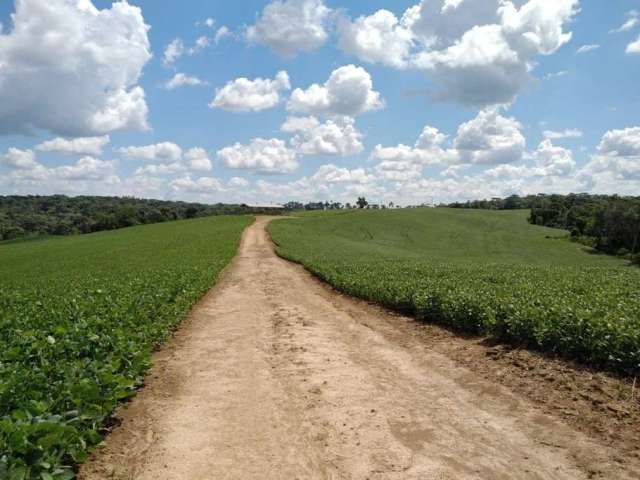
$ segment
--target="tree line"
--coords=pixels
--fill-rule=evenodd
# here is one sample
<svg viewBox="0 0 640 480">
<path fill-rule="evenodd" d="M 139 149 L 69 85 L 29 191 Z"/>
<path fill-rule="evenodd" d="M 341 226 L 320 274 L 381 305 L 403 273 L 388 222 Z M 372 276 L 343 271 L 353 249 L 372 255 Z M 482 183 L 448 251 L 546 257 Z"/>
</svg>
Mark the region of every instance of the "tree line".
<svg viewBox="0 0 640 480">
<path fill-rule="evenodd" d="M 585 194 L 551 195 L 539 194 L 521 197 L 514 195 L 503 199 L 497 198 L 486 200 L 453 203 L 446 206 L 454 208 L 473 208 L 502 210 L 517 209 L 530 209 L 529 222 L 533 224 L 564 229 L 569 231 L 573 239 L 606 253 L 625 257 L 640 265 L 640 197 L 626 197 L 614 195 L 595 195 Z"/>
<path fill-rule="evenodd" d="M 173 201 L 147 200 L 128 197 L 105 197 L 87 196 L 69 197 L 62 195 L 52 196 L 0 196 L 0 241 L 32 236 L 49 235 L 64 235 L 81 234 L 139 225 L 217 215 L 259 213 L 277 213 L 268 207 L 256 208 L 245 205 L 225 204 L 217 204 L 211 205 Z"/>
</svg>

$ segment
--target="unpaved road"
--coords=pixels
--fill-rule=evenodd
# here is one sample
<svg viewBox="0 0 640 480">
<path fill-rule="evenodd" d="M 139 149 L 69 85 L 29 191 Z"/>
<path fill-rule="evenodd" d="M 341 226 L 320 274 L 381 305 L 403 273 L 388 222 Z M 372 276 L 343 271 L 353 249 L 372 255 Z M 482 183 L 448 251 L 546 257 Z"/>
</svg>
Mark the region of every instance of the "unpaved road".
<svg viewBox="0 0 640 480">
<path fill-rule="evenodd" d="M 83 479 L 195 480 L 214 479 L 535 479 L 638 478 L 637 465 L 612 462 L 615 452 L 539 411 L 534 405 L 501 387 L 483 380 L 410 336 L 401 334 L 398 317 L 331 291 L 302 269 L 277 257 L 264 228 L 269 219 L 261 218 L 245 231 L 239 253 L 214 289 L 194 309 L 172 341 L 157 354 L 145 388 L 118 415 L 123 421 L 80 472 Z"/>
</svg>

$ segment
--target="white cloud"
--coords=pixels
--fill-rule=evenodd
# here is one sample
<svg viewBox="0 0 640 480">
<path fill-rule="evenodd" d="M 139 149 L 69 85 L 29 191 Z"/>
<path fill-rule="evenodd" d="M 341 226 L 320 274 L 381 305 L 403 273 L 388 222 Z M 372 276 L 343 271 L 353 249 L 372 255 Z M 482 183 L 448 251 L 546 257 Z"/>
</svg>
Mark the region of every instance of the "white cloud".
<svg viewBox="0 0 640 480">
<path fill-rule="evenodd" d="M 379 92 L 373 90 L 373 83 L 370 75 L 365 69 L 351 65 L 347 65 L 334 70 L 327 81 L 323 85 L 313 84 L 305 90 L 299 89 L 294 89 L 286 108 L 291 111 L 306 114 L 319 114 L 353 116 L 372 110 L 383 108 L 384 103 Z"/>
<path fill-rule="evenodd" d="M 437 129 L 426 125 L 413 147 L 402 144 L 392 147 L 385 147 L 377 144 L 371 154 L 371 159 L 380 161 L 376 169 L 386 178 L 398 181 L 406 179 L 420 177 L 423 166 L 453 163 L 458 161 L 458 154 L 455 150 L 441 148 L 447 137 Z"/>
<path fill-rule="evenodd" d="M 637 10 L 633 10 L 627 13 L 628 19 L 619 27 L 610 31 L 609 33 L 617 33 L 626 32 L 631 30 L 637 26 L 640 22 L 640 14 Z"/>
<path fill-rule="evenodd" d="M 463 35 L 461 39 L 448 48 L 419 54 L 414 61 L 415 65 L 428 71 L 441 87 L 437 98 L 456 101 L 469 106 L 482 106 L 496 104 L 506 104 L 512 102 L 515 97 L 530 80 L 528 65 L 517 52 L 513 50 L 505 38 L 502 29 L 499 25 L 475 26 Z"/>
<path fill-rule="evenodd" d="M 26 170 L 31 169 L 37 166 L 35 153 L 31 150 L 22 150 L 15 148 L 9 148 L 6 154 L 0 156 L 0 163 L 14 169 Z"/>
<path fill-rule="evenodd" d="M 256 112 L 274 107 L 280 102 L 280 92 L 291 88 L 289 77 L 286 71 L 279 71 L 273 80 L 260 78 L 252 80 L 245 78 L 239 78 L 229 82 L 222 89 L 217 89 L 215 98 L 210 105 L 211 108 L 219 108 L 230 111 L 239 112 L 244 112 L 251 111 Z"/>
<path fill-rule="evenodd" d="M 225 188 L 221 181 L 213 177 L 201 177 L 195 180 L 193 180 L 189 175 L 184 177 L 173 180 L 170 185 L 173 190 L 179 192 L 186 192 L 206 194 L 225 191 Z"/>
<path fill-rule="evenodd" d="M 410 157 L 405 160 L 401 159 L 405 157 L 398 155 L 393 157 L 398 159 L 383 160 L 376 165 L 376 173 L 386 180 L 397 182 L 405 182 L 422 177 L 423 167 L 422 163 Z M 383 158 L 386 153 L 378 151 L 373 153 L 375 158 Z"/>
<path fill-rule="evenodd" d="M 99 181 L 113 183 L 119 180 L 116 175 L 117 161 L 104 161 L 88 156 L 83 157 L 73 164 L 51 168 L 47 168 L 36 160 L 36 154 L 31 150 L 22 150 L 10 147 L 5 155 L 0 155 L 0 163 L 10 168 L 9 179 L 17 184 L 40 182 L 71 181 Z"/>
<path fill-rule="evenodd" d="M 398 20 L 394 14 L 387 10 L 380 10 L 369 16 L 361 16 L 353 21 L 342 17 L 338 23 L 339 41 L 340 48 L 345 52 L 356 56 L 360 59 L 372 63 L 379 63 L 397 68 L 405 68 L 408 64 L 409 57 L 415 40 L 409 24 L 409 17 L 405 15 L 402 19 Z"/>
<path fill-rule="evenodd" d="M 172 163 L 180 160 L 182 155 L 182 149 L 174 143 L 170 142 L 164 142 L 145 146 L 131 146 L 118 149 L 119 153 L 128 158 L 132 158 L 150 161 L 157 161 L 165 163 Z"/>
<path fill-rule="evenodd" d="M 71 139 L 59 138 L 61 137 L 46 141 L 36 146 L 35 149 L 41 151 L 50 151 L 75 154 L 98 156 L 102 154 L 103 149 L 110 141 L 110 137 L 107 135 L 96 137 L 80 137 Z"/>
<path fill-rule="evenodd" d="M 217 155 L 227 167 L 238 169 L 249 169 L 263 173 L 284 173 L 293 171 L 298 168 L 297 153 L 293 150 L 287 147 L 284 141 L 274 138 L 270 139 L 256 138 L 251 141 L 249 145 L 245 145 L 238 143 L 222 149 L 217 152 Z"/>
<path fill-rule="evenodd" d="M 329 120 L 322 124 L 314 117 L 289 117 L 280 129 L 284 131 L 299 133 L 291 139 L 291 144 L 300 154 L 307 155 L 339 155 L 344 156 L 357 154 L 363 151 L 362 134 L 356 129 L 354 119 L 350 117 L 340 117 Z"/>
<path fill-rule="evenodd" d="M 504 1 L 498 10 L 501 18 L 501 25 L 504 33 L 511 46 L 517 51 L 520 56 L 527 57 L 538 54 L 549 56 L 571 40 L 572 34 L 563 30 L 565 24 L 569 22 L 579 10 L 579 0 L 559 0 L 555 1 L 543 0 L 529 0 L 519 8 L 512 2 Z"/>
<path fill-rule="evenodd" d="M 492 178 L 498 178 L 502 179 L 507 178 L 517 179 L 530 176 L 531 174 L 530 169 L 525 166 L 517 166 L 509 164 L 501 164 L 497 166 L 487 170 L 484 173 L 485 176 Z"/>
<path fill-rule="evenodd" d="M 437 128 L 429 126 L 425 126 L 418 139 L 416 142 L 415 147 L 424 150 L 430 150 L 439 148 L 447 139 L 447 135 L 440 132 Z"/>
<path fill-rule="evenodd" d="M 600 48 L 600 45 L 596 44 L 591 44 L 587 45 L 583 45 L 577 49 L 576 54 L 584 54 L 596 50 Z"/>
<path fill-rule="evenodd" d="M 535 172 L 538 175 L 548 176 L 552 175 L 561 176 L 565 176 L 572 172 L 575 166 L 572 153 L 569 149 L 553 145 L 550 139 L 546 139 L 540 143 L 537 149 L 532 156 L 538 167 Z"/>
<path fill-rule="evenodd" d="M 210 17 L 206 19 L 204 23 L 207 27 L 212 28 L 215 24 L 215 20 L 212 18 Z"/>
<path fill-rule="evenodd" d="M 104 161 L 88 156 L 79 159 L 74 165 L 57 167 L 51 170 L 54 176 L 60 179 L 67 180 L 89 180 L 98 181 L 110 178 L 115 175 L 117 162 L 113 161 Z"/>
<path fill-rule="evenodd" d="M 198 53 L 200 51 L 210 46 L 211 44 L 211 40 L 209 37 L 205 36 L 201 36 L 196 39 L 194 46 L 188 50 L 188 54 L 190 55 L 194 55 Z"/>
<path fill-rule="evenodd" d="M 181 38 L 176 38 L 170 42 L 164 50 L 163 59 L 163 65 L 166 67 L 173 67 L 176 61 L 185 55 L 192 56 L 211 46 L 212 40 L 217 44 L 219 40 L 218 34 L 225 36 L 230 32 L 225 31 L 226 27 L 221 27 L 216 33 L 213 38 L 203 35 L 199 36 L 191 47 L 187 47 Z"/>
<path fill-rule="evenodd" d="M 512 163 L 522 159 L 525 149 L 525 139 L 521 132 L 522 127 L 520 123 L 514 119 L 501 116 L 496 109 L 483 110 L 471 121 L 461 124 L 453 144 L 459 155 L 461 163 L 486 164 Z"/>
<path fill-rule="evenodd" d="M 164 65 L 168 67 L 173 65 L 177 59 L 178 59 L 185 53 L 185 49 L 184 42 L 180 38 L 176 38 L 170 42 L 167 46 L 164 51 L 163 60 Z"/>
<path fill-rule="evenodd" d="M 331 11 L 325 4 L 323 0 L 274 0 L 266 6 L 255 24 L 247 28 L 245 35 L 247 41 L 251 44 L 259 44 L 264 45 L 283 57 L 291 58 L 301 52 L 307 52 L 320 47 L 327 41 L 328 37 L 327 25 Z"/>
<path fill-rule="evenodd" d="M 597 148 L 597 152 L 583 169 L 584 175 L 589 177 L 594 184 L 600 179 L 608 184 L 608 189 L 615 193 L 621 193 L 625 182 L 632 181 L 640 181 L 640 126 L 622 129 L 610 130 L 604 134 Z M 637 194 L 637 188 L 634 194 Z"/>
<path fill-rule="evenodd" d="M 196 77 L 192 76 L 182 73 L 176 73 L 170 80 L 165 83 L 165 89 L 172 90 L 184 86 L 200 86 L 207 85 L 207 82 L 205 82 Z"/>
<path fill-rule="evenodd" d="M 640 54 L 640 34 L 637 39 L 633 42 L 627 45 L 626 49 L 626 53 L 629 54 Z"/>
<path fill-rule="evenodd" d="M 555 139 L 576 138 L 580 138 L 583 136 L 583 132 L 579 129 L 572 128 L 574 129 L 567 129 L 559 131 L 545 130 L 542 135 L 546 139 Z"/>
<path fill-rule="evenodd" d="M 288 117 L 284 123 L 282 124 L 281 129 L 283 132 L 292 133 L 308 131 L 318 127 L 320 123 L 317 118 L 313 116 L 307 117 Z"/>
<path fill-rule="evenodd" d="M 446 148 L 447 136 L 434 127 L 426 126 L 413 147 L 403 144 L 391 147 L 375 146 L 371 154 L 371 159 L 377 161 L 376 171 L 381 178 L 400 183 L 415 181 L 421 178 L 425 166 L 434 165 L 445 165 L 450 167 L 442 172 L 443 176 L 457 178 L 460 171 L 473 164 L 490 165 L 513 163 L 523 160 L 525 153 L 525 139 L 521 132 L 521 125 L 515 119 L 502 117 L 495 109 L 482 111 L 473 119 L 460 125 L 456 136 L 451 143 L 451 147 Z"/>
<path fill-rule="evenodd" d="M 210 171 L 212 168 L 212 163 L 210 159 L 206 150 L 202 148 L 196 147 L 192 148 L 185 152 L 184 156 L 184 160 L 189 169 L 199 171 Z"/>
<path fill-rule="evenodd" d="M 233 35 L 228 27 L 224 25 L 217 29 L 217 30 L 214 36 L 214 41 L 216 44 L 220 43 L 223 39 Z"/>
<path fill-rule="evenodd" d="M 550 80 L 550 79 L 562 77 L 567 75 L 569 72 L 565 70 L 565 71 L 552 72 L 545 75 L 544 78 L 546 80 Z"/>
<path fill-rule="evenodd" d="M 387 10 L 380 10 L 369 16 L 362 16 L 353 21 L 342 19 L 338 22 L 339 44 L 342 49 L 364 61 L 384 64 L 397 68 L 419 68 L 430 74 L 440 88 L 435 97 L 477 107 L 511 103 L 520 91 L 532 81 L 531 71 L 535 68 L 535 55 L 551 55 L 571 39 L 571 33 L 563 30 L 578 10 L 578 0 L 534 0 L 513 2 L 505 0 L 423 0 L 419 4 L 407 9 L 400 19 Z"/>
<path fill-rule="evenodd" d="M 160 164 L 152 164 L 146 165 L 135 170 L 134 175 L 137 176 L 163 176 L 172 175 L 186 170 L 183 164 L 179 162 L 172 162 L 174 163 Z"/>
<path fill-rule="evenodd" d="M 240 177 L 232 177 L 228 182 L 228 186 L 232 188 L 244 188 L 249 187 L 250 183 L 247 179 Z"/>
<path fill-rule="evenodd" d="M 145 23 L 140 9 L 125 2 L 116 2 L 108 9 L 97 10 L 90 0 L 77 1 L 59 0 L 21 0 L 16 3 L 12 29 L 0 38 L 0 133 L 22 133 L 41 128 L 65 136 L 99 135 L 122 129 L 147 129 L 147 106 L 143 89 L 137 85 L 143 68 L 152 57 Z"/>
<path fill-rule="evenodd" d="M 608 131 L 604 134 L 597 148 L 599 154 L 615 157 L 640 157 L 640 127 L 631 127 L 633 128 L 620 129 Z"/>
<path fill-rule="evenodd" d="M 361 168 L 351 170 L 346 168 L 342 168 L 332 164 L 327 164 L 321 166 L 311 178 L 311 181 L 315 183 L 328 184 L 341 184 L 350 183 L 365 184 L 372 181 L 373 177 L 367 173 L 365 169 Z"/>
</svg>

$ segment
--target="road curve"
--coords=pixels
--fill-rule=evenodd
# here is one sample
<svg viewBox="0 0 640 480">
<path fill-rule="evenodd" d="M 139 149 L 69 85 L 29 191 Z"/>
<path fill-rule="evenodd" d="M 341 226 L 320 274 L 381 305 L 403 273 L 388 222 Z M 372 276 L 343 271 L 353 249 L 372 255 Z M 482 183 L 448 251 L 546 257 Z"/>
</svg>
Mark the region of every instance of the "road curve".
<svg viewBox="0 0 640 480">
<path fill-rule="evenodd" d="M 193 310 L 174 337 L 156 356 L 145 387 L 118 415 L 122 422 L 81 469 L 80 479 L 190 480 L 229 479 L 491 479 L 536 479 L 639 478 L 633 467 L 611 461 L 615 452 L 536 409 L 534 405 L 499 386 L 481 379 L 406 333 L 409 320 L 339 294 L 326 287 L 300 267 L 277 257 L 265 229 L 269 218 L 259 218 L 244 234 L 238 254 L 217 284 Z"/>
</svg>

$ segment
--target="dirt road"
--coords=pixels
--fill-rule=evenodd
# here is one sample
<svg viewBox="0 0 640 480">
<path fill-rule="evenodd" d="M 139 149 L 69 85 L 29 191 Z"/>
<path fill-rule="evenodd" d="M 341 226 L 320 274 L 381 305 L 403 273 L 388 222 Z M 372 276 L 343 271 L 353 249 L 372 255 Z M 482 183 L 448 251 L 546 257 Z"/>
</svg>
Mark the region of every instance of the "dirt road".
<svg viewBox="0 0 640 480">
<path fill-rule="evenodd" d="M 193 311 L 171 342 L 157 355 L 146 386 L 119 416 L 123 421 L 80 472 L 83 479 L 187 480 L 216 479 L 535 479 L 638 478 L 635 465 L 612 462 L 615 452 L 539 411 L 535 406 L 498 385 L 486 382 L 402 331 L 408 321 L 333 292 L 300 268 L 277 257 L 265 231 L 266 219 L 260 219 L 245 232 L 239 253 L 218 284 Z"/>
</svg>

